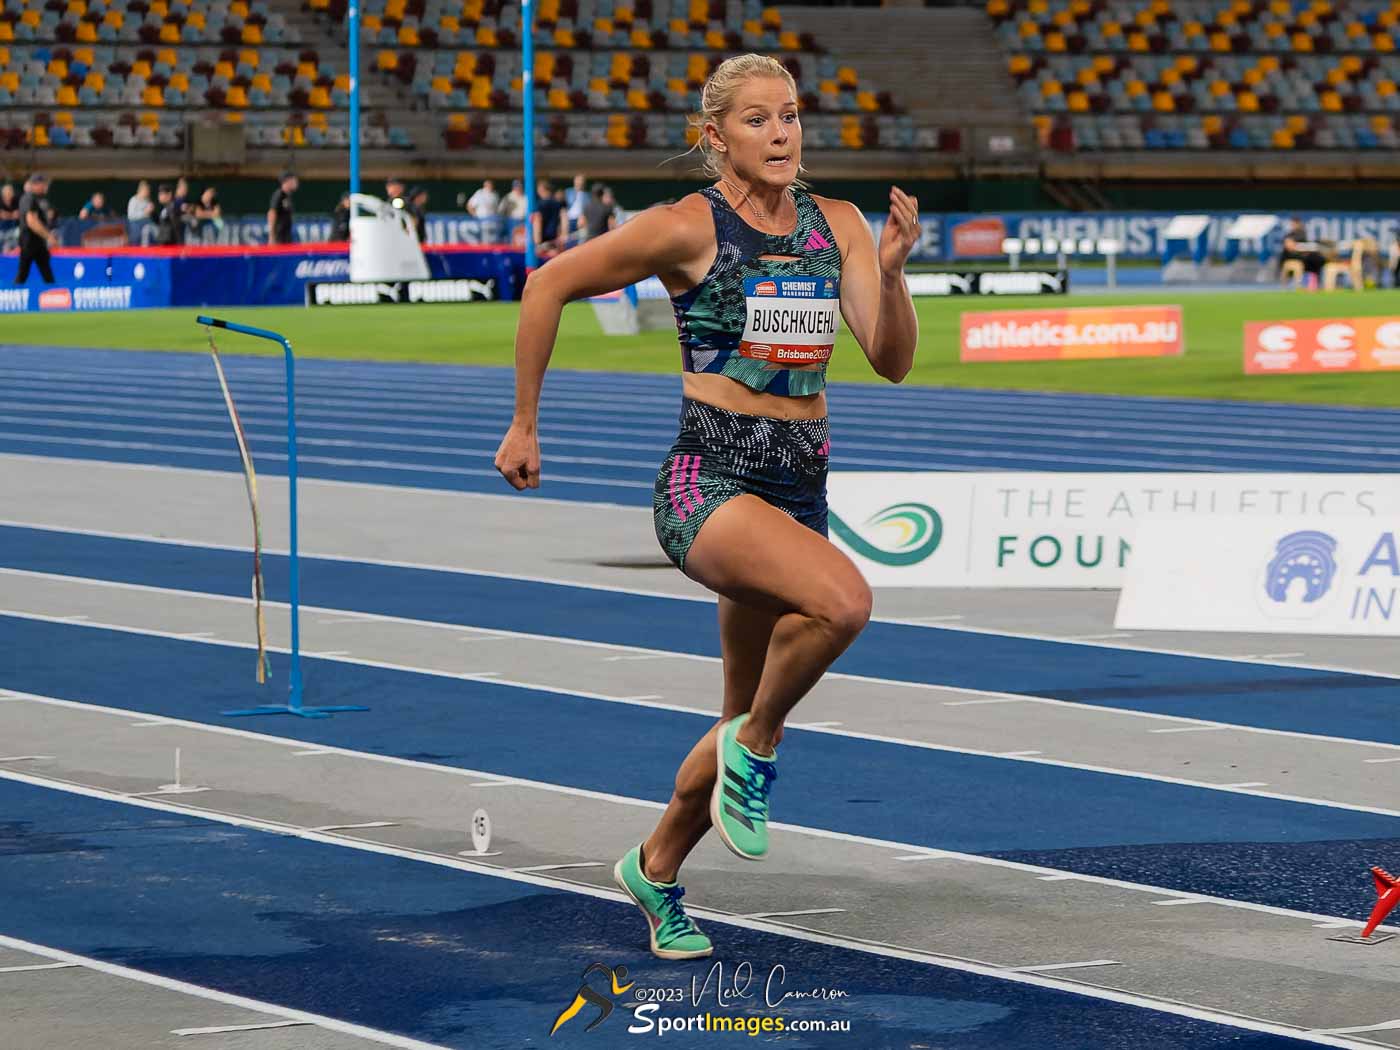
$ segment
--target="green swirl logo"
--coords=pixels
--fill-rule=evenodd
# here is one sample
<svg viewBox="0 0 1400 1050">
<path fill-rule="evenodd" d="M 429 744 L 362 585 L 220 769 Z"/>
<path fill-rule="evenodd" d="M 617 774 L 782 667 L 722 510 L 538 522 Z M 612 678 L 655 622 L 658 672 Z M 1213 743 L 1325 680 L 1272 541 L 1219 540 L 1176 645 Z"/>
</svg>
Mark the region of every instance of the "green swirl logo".
<svg viewBox="0 0 1400 1050">
<path fill-rule="evenodd" d="M 920 503 L 901 503 L 879 510 L 862 524 L 859 532 L 849 526 L 833 511 L 829 511 L 829 526 L 845 544 L 867 559 L 889 566 L 909 566 L 924 560 L 936 550 L 942 538 L 943 526 L 941 517 L 934 508 Z"/>
</svg>

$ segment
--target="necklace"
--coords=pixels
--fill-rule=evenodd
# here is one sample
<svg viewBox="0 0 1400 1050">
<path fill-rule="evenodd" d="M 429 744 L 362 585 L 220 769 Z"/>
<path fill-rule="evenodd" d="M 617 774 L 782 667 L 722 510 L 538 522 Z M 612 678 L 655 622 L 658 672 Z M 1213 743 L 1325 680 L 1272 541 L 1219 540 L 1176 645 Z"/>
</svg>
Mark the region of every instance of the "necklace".
<svg viewBox="0 0 1400 1050">
<path fill-rule="evenodd" d="M 739 203 L 739 208 L 747 203 L 751 210 L 761 222 L 767 223 L 770 217 L 767 212 L 757 206 L 751 199 L 750 192 L 741 190 L 738 186 L 731 182 L 726 178 L 720 178 L 721 183 L 730 186 L 737 193 L 741 193 L 742 197 Z M 785 199 L 791 200 L 790 195 L 785 195 Z"/>
</svg>

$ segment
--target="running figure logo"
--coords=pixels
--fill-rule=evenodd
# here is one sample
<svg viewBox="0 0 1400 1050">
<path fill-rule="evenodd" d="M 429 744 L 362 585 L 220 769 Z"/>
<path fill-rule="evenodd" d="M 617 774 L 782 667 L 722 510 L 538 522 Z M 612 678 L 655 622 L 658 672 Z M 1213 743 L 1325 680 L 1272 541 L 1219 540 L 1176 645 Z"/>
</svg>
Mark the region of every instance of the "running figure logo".
<svg viewBox="0 0 1400 1050">
<path fill-rule="evenodd" d="M 622 995 L 632 987 L 634 982 L 623 983 L 627 977 L 627 970 L 624 964 L 611 969 L 598 961 L 589 965 L 582 973 L 580 986 L 572 1003 L 559 1014 L 552 1027 L 550 1035 L 554 1035 L 561 1026 L 578 1014 L 586 1003 L 599 1007 L 600 1012 L 596 1018 L 586 1026 L 585 1031 L 590 1031 L 604 1021 L 614 1010 L 614 1002 L 588 984 L 589 975 L 596 972 L 606 975 L 610 983 L 612 995 Z"/>
<path fill-rule="evenodd" d="M 877 512 L 865 521 L 858 532 L 846 523 L 833 511 L 829 511 L 829 524 L 836 536 L 850 548 L 865 558 L 886 566 L 909 566 L 924 560 L 936 550 L 942 538 L 943 526 L 941 517 L 935 509 L 925 504 L 912 502 L 893 505 Z M 861 532 L 880 540 L 878 545 Z"/>
<path fill-rule="evenodd" d="M 1319 531 L 1305 530 L 1288 534 L 1278 541 L 1274 555 L 1267 567 L 1265 575 L 1265 591 L 1273 602 L 1286 605 L 1311 604 L 1322 598 L 1330 589 L 1337 570 L 1336 555 L 1337 541 L 1328 534 Z"/>
</svg>

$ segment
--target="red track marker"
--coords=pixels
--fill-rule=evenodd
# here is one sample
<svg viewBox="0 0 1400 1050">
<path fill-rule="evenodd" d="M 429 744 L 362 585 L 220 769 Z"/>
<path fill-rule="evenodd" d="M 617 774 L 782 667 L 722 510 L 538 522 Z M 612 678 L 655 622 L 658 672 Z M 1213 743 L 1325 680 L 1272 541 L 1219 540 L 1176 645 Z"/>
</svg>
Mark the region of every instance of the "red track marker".
<svg viewBox="0 0 1400 1050">
<path fill-rule="evenodd" d="M 1367 923 L 1360 936 L 1364 938 L 1369 937 L 1375 929 L 1400 902 L 1400 880 L 1379 867 L 1371 867 L 1371 871 L 1379 899 L 1373 909 Z"/>
</svg>

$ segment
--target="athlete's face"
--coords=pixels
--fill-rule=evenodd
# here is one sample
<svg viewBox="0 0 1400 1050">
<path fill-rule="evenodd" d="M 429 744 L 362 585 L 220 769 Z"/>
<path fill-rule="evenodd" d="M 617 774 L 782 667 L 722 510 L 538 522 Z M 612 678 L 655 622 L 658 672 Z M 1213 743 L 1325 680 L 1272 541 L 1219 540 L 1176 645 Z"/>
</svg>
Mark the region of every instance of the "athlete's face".
<svg viewBox="0 0 1400 1050">
<path fill-rule="evenodd" d="M 801 155 L 802 134 L 797 103 L 786 81 L 776 77 L 754 77 L 742 84 L 736 94 L 734 104 L 719 128 L 710 124 L 711 143 L 727 160 L 737 176 L 750 183 L 763 183 L 784 188 L 797 178 Z"/>
</svg>

